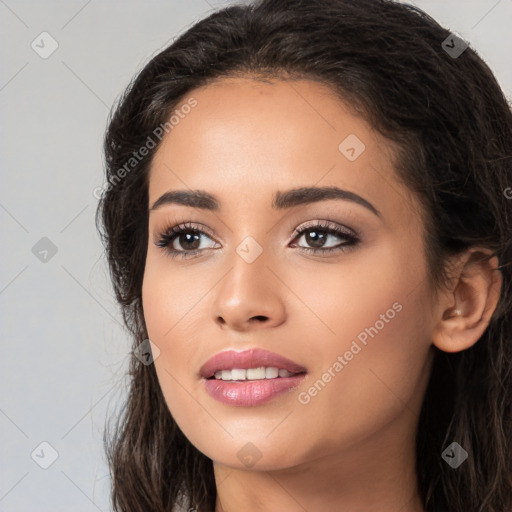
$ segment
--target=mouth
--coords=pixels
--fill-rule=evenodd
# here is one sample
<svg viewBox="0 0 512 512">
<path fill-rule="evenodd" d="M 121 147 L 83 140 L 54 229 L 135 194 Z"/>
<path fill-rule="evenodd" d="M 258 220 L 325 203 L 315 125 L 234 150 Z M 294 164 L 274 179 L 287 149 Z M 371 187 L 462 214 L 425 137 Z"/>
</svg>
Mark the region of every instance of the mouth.
<svg viewBox="0 0 512 512">
<path fill-rule="evenodd" d="M 299 364 L 278 354 L 266 350 L 255 348 L 239 352 L 232 350 L 222 351 L 211 358 L 200 368 L 199 376 L 205 379 L 210 380 L 239 381 L 284 378 L 299 374 L 307 373 L 306 368 Z"/>
<path fill-rule="evenodd" d="M 241 352 L 230 350 L 219 353 L 206 362 L 201 368 L 199 373 L 204 383 L 206 392 L 216 400 L 224 404 L 236 407 L 252 407 L 264 404 L 300 385 L 307 374 L 306 368 L 280 355 L 260 349 L 252 349 Z"/>
</svg>

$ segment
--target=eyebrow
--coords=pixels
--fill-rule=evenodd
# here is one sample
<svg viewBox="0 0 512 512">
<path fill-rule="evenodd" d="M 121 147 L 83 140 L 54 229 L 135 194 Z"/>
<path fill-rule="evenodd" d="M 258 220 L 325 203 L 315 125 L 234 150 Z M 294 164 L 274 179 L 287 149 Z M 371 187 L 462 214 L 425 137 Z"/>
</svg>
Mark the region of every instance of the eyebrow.
<svg viewBox="0 0 512 512">
<path fill-rule="evenodd" d="M 344 190 L 334 186 L 328 187 L 304 187 L 292 189 L 285 191 L 277 191 L 274 196 L 271 205 L 274 210 L 281 210 L 300 205 L 333 199 L 349 201 L 360 205 L 368 209 L 378 217 L 381 217 L 380 211 L 368 201 L 354 192 Z M 205 191 L 199 190 L 173 190 L 165 193 L 157 199 L 151 207 L 150 211 L 156 210 L 167 204 L 176 204 L 213 211 L 218 211 L 220 208 L 219 202 L 216 197 Z"/>
</svg>

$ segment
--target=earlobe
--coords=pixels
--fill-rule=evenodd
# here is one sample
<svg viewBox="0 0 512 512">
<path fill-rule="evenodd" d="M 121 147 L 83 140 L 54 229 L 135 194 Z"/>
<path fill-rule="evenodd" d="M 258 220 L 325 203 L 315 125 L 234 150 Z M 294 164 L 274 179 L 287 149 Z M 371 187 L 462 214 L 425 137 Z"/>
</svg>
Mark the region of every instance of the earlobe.
<svg viewBox="0 0 512 512">
<path fill-rule="evenodd" d="M 441 307 L 439 320 L 432 334 L 432 343 L 438 348 L 446 352 L 458 352 L 469 348 L 479 340 L 488 326 L 499 301 L 502 281 L 502 275 L 498 267 L 498 258 L 494 256 L 488 260 L 485 256 L 489 255 L 490 251 L 482 248 L 471 248 L 460 261 L 453 285 L 444 302 L 449 307 Z"/>
</svg>

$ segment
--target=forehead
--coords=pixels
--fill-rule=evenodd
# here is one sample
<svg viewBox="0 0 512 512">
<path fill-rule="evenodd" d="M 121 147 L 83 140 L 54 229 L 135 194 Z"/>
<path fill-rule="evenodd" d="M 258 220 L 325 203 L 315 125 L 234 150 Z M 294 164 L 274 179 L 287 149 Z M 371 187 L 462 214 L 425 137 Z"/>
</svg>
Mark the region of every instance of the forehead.
<svg viewBox="0 0 512 512">
<path fill-rule="evenodd" d="M 174 189 L 206 189 L 222 201 L 256 201 L 265 201 L 270 209 L 271 197 L 275 191 L 304 186 L 336 186 L 369 198 L 374 198 L 373 204 L 393 203 L 397 205 L 396 191 L 403 187 L 397 180 L 392 164 L 393 146 L 359 116 L 326 85 L 310 80 L 285 81 L 279 80 L 266 83 L 249 78 L 232 78 L 221 80 L 190 92 L 176 108 L 178 112 L 192 97 L 197 105 L 180 116 L 178 121 L 164 138 L 153 160 L 149 178 L 149 196 L 151 205 L 163 192 Z M 384 189 L 389 190 L 391 197 L 382 197 Z M 406 189 L 398 191 L 398 195 L 409 194 Z"/>
</svg>

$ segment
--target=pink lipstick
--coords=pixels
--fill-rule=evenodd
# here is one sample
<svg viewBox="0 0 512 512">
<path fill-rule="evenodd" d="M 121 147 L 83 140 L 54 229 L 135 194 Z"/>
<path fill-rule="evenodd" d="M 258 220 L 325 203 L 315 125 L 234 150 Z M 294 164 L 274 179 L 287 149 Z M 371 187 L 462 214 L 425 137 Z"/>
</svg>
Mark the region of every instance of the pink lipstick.
<svg viewBox="0 0 512 512">
<path fill-rule="evenodd" d="M 251 349 L 241 352 L 230 350 L 221 352 L 210 359 L 202 366 L 199 373 L 205 385 L 206 390 L 212 397 L 221 402 L 229 405 L 241 407 L 249 407 L 264 404 L 277 396 L 298 386 L 302 381 L 307 373 L 306 368 L 280 355 L 261 349 Z"/>
</svg>

